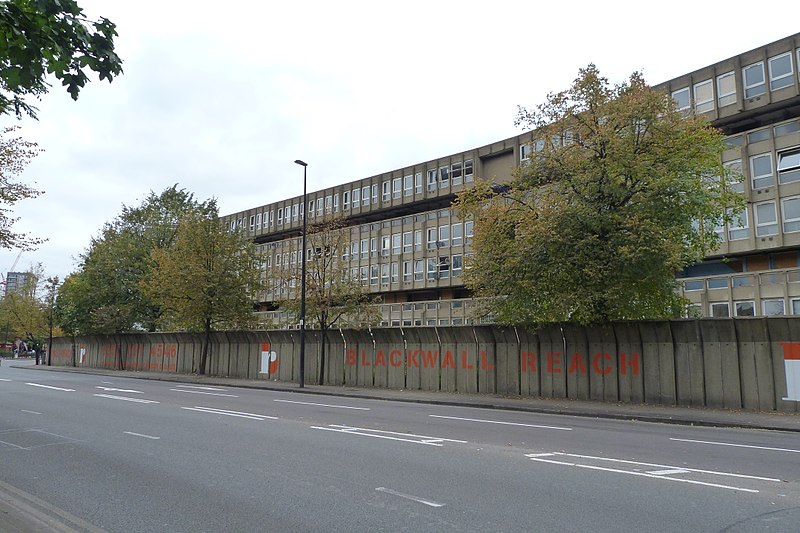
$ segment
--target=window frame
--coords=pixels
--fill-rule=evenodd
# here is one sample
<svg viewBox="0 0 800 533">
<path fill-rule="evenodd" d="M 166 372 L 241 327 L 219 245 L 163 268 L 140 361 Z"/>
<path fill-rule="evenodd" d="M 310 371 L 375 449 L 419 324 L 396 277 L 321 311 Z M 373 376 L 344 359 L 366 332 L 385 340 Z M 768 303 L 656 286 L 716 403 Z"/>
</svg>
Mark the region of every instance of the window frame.
<svg viewBox="0 0 800 533">
<path fill-rule="evenodd" d="M 735 71 L 731 71 L 717 76 L 716 81 L 717 104 L 720 108 L 737 103 L 736 82 Z M 723 81 L 726 85 L 727 84 L 729 77 L 732 83 L 732 90 L 724 93 L 721 86 Z M 734 97 L 731 100 L 730 97 Z"/>
<path fill-rule="evenodd" d="M 779 90 L 791 86 L 794 82 L 794 68 L 791 51 L 789 51 L 784 53 L 768 58 L 768 68 L 770 83 L 770 90 L 773 91 Z M 776 77 L 773 74 L 773 61 L 786 57 L 788 57 L 789 63 L 789 71 Z M 775 87 L 775 82 L 779 82 L 784 84 Z M 782 81 L 788 79 L 788 82 L 785 83 Z"/>
<path fill-rule="evenodd" d="M 754 219 L 755 225 L 755 237 L 764 237 L 777 235 L 779 231 L 778 226 L 778 218 L 776 202 L 773 200 L 753 204 Z M 762 221 L 761 219 L 763 215 L 759 214 L 760 208 L 771 206 L 773 219 L 772 221 Z"/>
<path fill-rule="evenodd" d="M 697 83 L 693 84 L 694 104 L 694 109 L 696 113 L 703 113 L 714 110 L 715 106 L 713 79 L 708 79 Z M 708 86 L 710 90 L 710 98 L 706 100 L 701 100 L 698 96 L 699 92 L 705 89 L 705 86 Z M 700 108 L 703 106 L 707 106 L 702 109 Z"/>
<path fill-rule="evenodd" d="M 764 61 L 760 61 L 755 63 L 742 67 L 742 80 L 744 91 L 744 95 L 745 99 L 755 98 L 767 93 L 765 70 L 764 72 Z M 748 83 L 748 78 L 747 73 L 756 67 L 760 67 L 761 81 L 757 83 Z M 749 92 L 752 91 L 758 91 L 759 86 L 761 88 L 761 92 Z"/>
<path fill-rule="evenodd" d="M 773 163 L 772 152 L 765 152 L 749 156 L 750 172 L 750 181 L 752 190 L 764 189 L 773 186 L 775 182 L 775 167 Z M 768 158 L 770 171 L 769 174 L 761 174 L 757 175 L 754 166 L 755 160 L 762 158 Z M 755 180 L 765 180 L 769 178 L 769 184 L 757 184 Z"/>
<path fill-rule="evenodd" d="M 800 181 L 800 147 L 791 147 L 793 148 L 784 149 L 777 153 L 775 168 L 778 175 L 778 182 L 781 184 L 786 184 Z M 784 159 L 795 155 L 798 162 L 785 168 L 780 168 Z"/>
</svg>

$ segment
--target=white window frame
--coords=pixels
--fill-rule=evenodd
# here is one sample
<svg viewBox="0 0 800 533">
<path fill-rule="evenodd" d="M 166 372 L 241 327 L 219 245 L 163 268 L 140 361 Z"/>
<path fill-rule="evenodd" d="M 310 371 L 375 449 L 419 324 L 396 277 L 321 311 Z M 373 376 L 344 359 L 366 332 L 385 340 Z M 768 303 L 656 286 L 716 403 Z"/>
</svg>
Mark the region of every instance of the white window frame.
<svg viewBox="0 0 800 533">
<path fill-rule="evenodd" d="M 442 247 L 446 247 L 450 245 L 450 224 L 447 224 L 439 226 L 439 231 L 438 235 L 437 246 Z"/>
<path fill-rule="evenodd" d="M 761 299 L 761 306 L 762 316 L 785 316 L 787 311 L 786 306 L 786 301 L 782 298 L 771 298 L 767 299 Z M 778 303 L 778 301 L 781 305 L 781 313 L 767 313 L 767 305 L 770 304 Z"/>
<path fill-rule="evenodd" d="M 390 202 L 391 198 L 391 181 L 386 181 L 382 182 L 382 202 L 387 203 L 385 202 Z"/>
<path fill-rule="evenodd" d="M 755 224 L 755 233 L 756 237 L 762 237 L 776 235 L 778 234 L 778 219 L 776 205 L 775 201 L 769 201 L 756 204 L 753 205 L 754 218 Z M 771 205 L 771 212 L 772 220 L 763 220 L 765 212 L 760 213 L 764 208 L 768 208 Z"/>
<path fill-rule="evenodd" d="M 360 196 L 361 190 L 360 188 L 356 188 L 351 190 L 351 198 L 352 208 L 354 209 L 359 207 L 360 205 Z"/>
<path fill-rule="evenodd" d="M 688 86 L 672 92 L 671 95 L 676 104 L 676 110 L 681 111 L 690 109 L 691 105 L 691 94 L 690 89 Z M 686 92 L 685 101 L 685 105 L 679 100 L 681 93 Z"/>
<path fill-rule="evenodd" d="M 450 181 L 450 175 L 449 177 L 450 167 L 448 166 L 443 166 L 439 168 L 439 188 L 448 188 Z"/>
<path fill-rule="evenodd" d="M 782 227 L 784 233 L 792 233 L 800 231 L 800 196 L 782 198 L 781 203 Z M 787 218 L 787 214 L 796 204 L 797 213 L 796 217 Z M 791 208 L 787 208 L 787 202 L 792 204 Z"/>
<path fill-rule="evenodd" d="M 777 164 L 776 164 L 778 175 L 779 183 L 783 184 L 795 182 L 800 180 L 800 147 L 796 147 L 787 150 L 783 150 L 777 154 Z M 795 156 L 797 163 L 782 167 L 784 158 Z"/>
<path fill-rule="evenodd" d="M 791 315 L 796 316 L 800 315 L 800 298 L 790 298 L 790 303 L 789 310 L 791 313 Z M 797 313 L 795 313 L 795 307 L 797 304 Z"/>
<path fill-rule="evenodd" d="M 709 79 L 704 81 L 694 84 L 693 91 L 695 97 L 694 108 L 696 113 L 704 113 L 713 110 L 715 106 L 714 89 L 712 79 Z M 707 88 L 705 87 L 707 86 L 711 96 L 707 99 L 701 99 L 698 95 Z"/>
<path fill-rule="evenodd" d="M 370 188 L 371 187 L 367 186 L 362 188 L 361 200 L 363 206 L 366 207 L 370 205 Z"/>
<path fill-rule="evenodd" d="M 427 169 L 427 191 L 435 191 L 437 188 L 437 169 Z"/>
<path fill-rule="evenodd" d="M 339 194 L 337 193 L 333 195 L 333 212 L 336 213 L 339 211 Z"/>
<path fill-rule="evenodd" d="M 764 62 L 760 61 L 746 66 L 742 68 L 742 79 L 745 93 L 744 95 L 745 99 L 755 98 L 766 93 L 766 79 L 764 69 Z M 748 79 L 747 73 L 756 68 L 760 68 L 761 78 L 761 82 L 752 83 L 748 83 Z"/>
<path fill-rule="evenodd" d="M 716 81 L 717 103 L 720 108 L 736 103 L 737 99 L 736 92 L 736 84 L 735 73 L 732 71 L 720 75 L 716 77 Z M 730 81 L 732 84 L 732 90 L 723 93 L 722 85 L 727 83 Z"/>
<path fill-rule="evenodd" d="M 772 155 L 771 151 L 766 153 L 756 154 L 749 158 L 750 165 L 751 187 L 754 190 L 767 188 L 774 185 L 774 169 Z M 768 158 L 770 173 L 757 175 L 754 168 L 754 163 L 756 159 Z"/>
<path fill-rule="evenodd" d="M 283 208 L 282 207 L 277 209 L 277 225 L 283 225 Z"/>
<path fill-rule="evenodd" d="M 415 194 L 420 194 L 423 192 L 422 177 L 422 172 L 418 172 L 414 174 L 414 186 Z"/>
<path fill-rule="evenodd" d="M 770 90 L 773 91 L 788 87 L 792 85 L 794 80 L 793 79 L 794 70 L 791 51 L 768 58 L 768 62 L 770 81 Z M 775 76 L 773 74 L 773 62 L 780 59 L 788 57 L 789 63 L 789 72 Z"/>
<path fill-rule="evenodd" d="M 411 261 L 403 261 L 403 282 L 406 283 L 413 281 L 412 263 Z"/>
<path fill-rule="evenodd" d="M 402 236 L 403 246 L 403 253 L 411 253 L 413 250 L 413 237 L 411 231 L 406 231 L 408 232 L 403 232 L 403 238 Z"/>
<path fill-rule="evenodd" d="M 403 195 L 407 197 L 413 195 L 413 175 L 405 175 L 403 178 Z"/>
<path fill-rule="evenodd" d="M 463 166 L 464 182 L 469 183 L 473 181 L 474 177 L 474 165 L 472 159 L 467 159 L 469 160 L 464 160 Z"/>
<path fill-rule="evenodd" d="M 345 190 L 342 194 L 342 200 L 343 210 L 347 211 L 348 210 L 350 209 L 350 192 Z"/>
<path fill-rule="evenodd" d="M 399 255 L 401 252 L 402 242 L 402 238 L 401 233 L 393 233 L 391 236 L 391 255 Z"/>
<path fill-rule="evenodd" d="M 456 224 L 452 224 L 451 229 L 451 246 L 459 246 L 463 244 L 463 226 L 461 222 Z"/>
<path fill-rule="evenodd" d="M 378 184 L 376 183 L 372 185 L 372 204 L 376 206 L 378 205 L 378 198 L 379 200 L 378 191 Z M 362 202 L 363 200 L 363 195 L 362 197 Z"/>
<path fill-rule="evenodd" d="M 426 228 L 427 240 L 427 250 L 437 249 L 438 228 L 434 226 L 435 227 Z"/>
<path fill-rule="evenodd" d="M 726 317 L 717 317 L 720 318 L 727 318 L 731 317 L 730 308 L 730 302 L 713 302 L 709 304 L 709 317 L 714 317 L 714 306 L 724 306 L 727 312 Z"/>
<path fill-rule="evenodd" d="M 742 300 L 738 301 L 734 301 L 734 316 L 738 317 L 741 316 L 756 316 L 756 308 L 754 300 Z M 752 315 L 746 314 L 740 314 L 739 309 L 739 304 L 750 304 L 752 307 L 753 313 Z"/>
<path fill-rule="evenodd" d="M 743 240 L 749 238 L 749 217 L 747 208 L 745 207 L 738 213 L 733 215 L 738 215 L 740 224 L 736 226 L 729 224 L 728 233 L 728 241 Z"/>
<path fill-rule="evenodd" d="M 458 185 L 462 184 L 463 180 L 463 170 L 461 162 L 451 163 L 450 175 L 452 185 Z"/>
<path fill-rule="evenodd" d="M 401 198 L 402 194 L 402 178 L 394 178 L 392 181 L 392 198 L 397 199 Z"/>
</svg>

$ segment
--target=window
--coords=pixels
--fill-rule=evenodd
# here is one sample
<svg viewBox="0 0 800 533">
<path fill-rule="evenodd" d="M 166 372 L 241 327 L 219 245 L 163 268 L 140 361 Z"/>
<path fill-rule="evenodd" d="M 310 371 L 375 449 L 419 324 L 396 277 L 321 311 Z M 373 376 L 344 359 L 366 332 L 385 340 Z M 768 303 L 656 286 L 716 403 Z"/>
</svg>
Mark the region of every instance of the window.
<svg viewBox="0 0 800 533">
<path fill-rule="evenodd" d="M 249 220 L 249 230 L 252 231 L 255 229 L 255 215 L 250 215 Z"/>
<path fill-rule="evenodd" d="M 710 303 L 710 316 L 714 318 L 727 318 L 730 316 L 729 305 L 727 302 L 722 302 L 718 303 Z"/>
<path fill-rule="evenodd" d="M 690 105 L 690 94 L 689 89 L 690 88 L 686 87 L 673 92 L 672 97 L 676 104 L 676 109 L 680 111 L 681 110 L 689 109 Z"/>
<path fill-rule="evenodd" d="M 334 194 L 333 197 L 333 209 L 334 213 L 339 211 L 339 194 Z"/>
<path fill-rule="evenodd" d="M 436 243 L 437 239 L 437 230 L 436 226 L 431 228 L 427 228 L 427 249 L 429 250 L 438 248 L 437 247 Z"/>
<path fill-rule="evenodd" d="M 279 253 L 275 255 L 275 260 L 274 262 L 276 267 L 280 267 L 281 265 L 281 254 Z"/>
<path fill-rule="evenodd" d="M 369 279 L 368 274 L 368 267 L 366 266 L 361 266 L 359 270 L 359 278 L 364 285 L 367 284 Z"/>
<path fill-rule="evenodd" d="M 783 299 L 769 299 L 765 300 L 762 300 L 762 314 L 765 316 L 781 316 L 785 315 L 785 303 Z"/>
<path fill-rule="evenodd" d="M 726 137 L 723 142 L 725 150 L 741 148 L 743 140 L 742 135 L 734 135 L 736 136 Z"/>
<path fill-rule="evenodd" d="M 322 215 L 323 217 L 323 198 L 321 197 L 316 199 L 316 215 L 321 217 Z"/>
<path fill-rule="evenodd" d="M 471 244 L 474 236 L 473 229 L 474 225 L 474 221 L 465 221 L 464 224 L 465 244 Z"/>
<path fill-rule="evenodd" d="M 308 202 L 308 208 L 309 218 L 313 218 L 315 215 L 315 202 L 316 201 L 312 200 Z"/>
<path fill-rule="evenodd" d="M 455 163 L 451 164 L 451 179 L 453 185 L 458 185 L 462 183 L 462 165 L 459 161 L 459 163 Z"/>
<path fill-rule="evenodd" d="M 295 222 L 298 220 L 298 215 L 299 211 L 298 208 L 298 204 L 293 204 L 292 209 L 292 221 Z"/>
<path fill-rule="evenodd" d="M 423 271 L 424 263 L 422 259 L 414 261 L 414 280 L 419 281 L 423 279 Z"/>
<path fill-rule="evenodd" d="M 361 190 L 358 188 L 351 190 L 352 208 L 356 208 L 360 206 L 360 194 Z"/>
<path fill-rule="evenodd" d="M 729 226 L 728 237 L 729 240 L 739 240 L 748 238 L 749 235 L 747 210 L 743 209 L 742 211 L 732 217 L 732 220 Z"/>
<path fill-rule="evenodd" d="M 256 228 L 257 230 L 261 229 L 262 225 L 262 213 L 257 213 L 256 218 Z M 266 222 L 266 216 L 264 213 L 263 218 L 264 222 Z"/>
<path fill-rule="evenodd" d="M 372 188 L 372 201 L 373 205 L 377 205 L 378 203 L 378 185 L 373 183 Z M 363 202 L 363 197 L 362 200 Z"/>
<path fill-rule="evenodd" d="M 401 188 L 402 183 L 401 182 L 401 178 L 395 178 L 392 182 L 392 198 L 396 199 L 401 197 L 402 193 Z"/>
<path fill-rule="evenodd" d="M 370 285 L 377 285 L 378 283 L 378 265 L 374 264 L 370 266 Z"/>
<path fill-rule="evenodd" d="M 731 190 L 742 193 L 744 192 L 744 184 L 742 180 L 742 163 L 741 159 L 738 159 L 722 163 L 725 170 L 726 182 L 730 185 Z"/>
<path fill-rule="evenodd" d="M 721 107 L 736 103 L 736 89 L 734 72 L 728 72 L 717 77 L 717 95 L 718 105 Z"/>
<path fill-rule="evenodd" d="M 438 279 L 438 264 L 436 258 L 428 258 L 427 263 L 427 279 L 429 280 Z"/>
<path fill-rule="evenodd" d="M 351 244 L 351 260 L 354 260 L 358 259 L 359 255 L 359 242 L 354 240 Z"/>
<path fill-rule="evenodd" d="M 708 289 L 728 289 L 728 279 L 723 277 L 724 278 L 708 278 L 707 283 Z"/>
<path fill-rule="evenodd" d="M 389 202 L 391 198 L 391 182 L 389 181 L 384 181 L 382 184 L 382 201 L 385 202 Z"/>
<path fill-rule="evenodd" d="M 377 255 L 377 240 L 375 237 L 371 237 L 373 238 L 370 238 L 370 253 L 371 257 L 376 257 Z"/>
<path fill-rule="evenodd" d="M 749 133 L 747 136 L 748 143 L 751 144 L 765 140 L 769 139 L 769 129 L 763 129 L 753 132 Z"/>
<path fill-rule="evenodd" d="M 370 202 L 370 190 L 369 186 L 362 188 L 362 205 L 366 207 L 367 206 L 369 206 Z"/>
<path fill-rule="evenodd" d="M 437 187 L 437 171 L 434 169 L 429 169 L 427 172 L 427 191 L 435 191 Z"/>
<path fill-rule="evenodd" d="M 532 146 L 526 143 L 524 144 L 520 144 L 519 151 L 519 158 L 521 163 L 527 162 L 530 158 L 532 151 Z"/>
<path fill-rule="evenodd" d="M 401 233 L 396 233 L 392 235 L 392 255 L 399 255 L 401 248 Z"/>
<path fill-rule="evenodd" d="M 422 193 L 422 174 L 423 173 L 419 172 L 414 175 L 414 177 L 415 193 L 418 194 Z"/>
<path fill-rule="evenodd" d="M 273 226 L 274 218 L 274 211 L 271 210 L 269 213 L 269 218 L 268 216 L 269 222 L 269 226 L 271 227 Z"/>
<path fill-rule="evenodd" d="M 792 315 L 800 315 L 800 299 L 795 298 L 797 299 L 792 299 L 790 303 Z"/>
<path fill-rule="evenodd" d="M 782 207 L 783 229 L 784 233 L 796 232 L 800 231 L 800 197 L 796 196 L 797 197 L 784 198 L 782 201 Z"/>
<path fill-rule="evenodd" d="M 460 223 L 451 225 L 451 232 L 452 246 L 458 246 L 462 245 L 463 239 L 463 225 Z"/>
<path fill-rule="evenodd" d="M 277 225 L 282 225 L 283 223 L 283 208 L 279 208 L 277 211 Z"/>
<path fill-rule="evenodd" d="M 793 73 L 791 53 L 788 52 L 768 59 L 768 63 L 770 79 L 770 88 L 772 91 L 789 86 L 793 84 Z"/>
<path fill-rule="evenodd" d="M 450 232 L 450 225 L 443 225 L 439 227 L 439 236 L 437 244 L 438 246 L 443 247 L 449 246 Z"/>
<path fill-rule="evenodd" d="M 388 236 L 382 236 L 381 239 L 381 256 L 387 256 L 389 255 L 390 245 L 390 236 L 386 235 Z"/>
<path fill-rule="evenodd" d="M 386 264 L 382 264 L 380 265 L 381 273 L 381 284 L 388 284 L 389 280 L 389 265 L 387 262 Z"/>
<path fill-rule="evenodd" d="M 369 257 L 369 240 L 367 239 L 361 239 L 360 244 L 360 258 L 365 259 Z"/>
<path fill-rule="evenodd" d="M 451 261 L 452 275 L 454 278 L 460 276 L 463 270 L 463 257 L 460 253 L 452 256 Z"/>
<path fill-rule="evenodd" d="M 439 177 L 440 181 L 439 186 L 440 188 L 444 188 L 448 187 L 449 183 L 449 167 L 440 167 L 439 172 Z"/>
<path fill-rule="evenodd" d="M 333 196 L 329 195 L 325 197 L 325 213 L 330 214 L 332 213 L 332 197 Z"/>
<path fill-rule="evenodd" d="M 413 175 L 406 175 L 403 179 L 403 189 L 404 187 L 403 194 L 405 196 L 413 196 Z"/>
<path fill-rule="evenodd" d="M 415 230 L 414 233 L 414 247 L 415 251 L 421 251 L 422 249 L 422 230 Z"/>
<path fill-rule="evenodd" d="M 800 180 L 800 149 L 795 149 L 783 152 L 778 154 L 778 168 L 779 182 L 782 184 L 793 182 Z"/>
<path fill-rule="evenodd" d="M 399 267 L 398 262 L 394 262 L 392 263 L 391 264 L 391 283 L 398 283 Z"/>
<path fill-rule="evenodd" d="M 761 154 L 750 157 L 751 180 L 753 190 L 771 186 L 774 182 L 772 164 L 772 157 L 771 153 Z"/>
<path fill-rule="evenodd" d="M 344 210 L 349 210 L 350 208 L 350 192 L 345 190 L 342 194 L 343 211 Z"/>
<path fill-rule="evenodd" d="M 756 228 L 756 237 L 774 235 L 778 233 L 777 219 L 775 202 L 768 202 L 754 205 L 754 209 Z"/>
<path fill-rule="evenodd" d="M 755 316 L 755 306 L 753 301 L 740 301 L 735 303 L 735 316 L 740 317 Z"/>
<path fill-rule="evenodd" d="M 714 109 L 714 100 L 712 79 L 710 79 L 694 85 L 695 109 L 695 113 L 703 113 Z"/>
<path fill-rule="evenodd" d="M 779 137 L 792 134 L 800 131 L 800 121 L 795 121 L 776 126 L 773 129 L 775 137 Z"/>
<path fill-rule="evenodd" d="M 703 290 L 704 286 L 704 282 L 701 280 L 692 280 L 684 282 L 684 291 L 690 291 Z"/>
<path fill-rule="evenodd" d="M 413 247 L 412 234 L 411 232 L 404 232 L 402 237 L 403 245 L 403 252 L 408 253 L 412 252 Z"/>
<path fill-rule="evenodd" d="M 766 93 L 763 62 L 759 62 L 742 68 L 745 93 L 745 98 L 752 98 Z"/>
<path fill-rule="evenodd" d="M 464 167 L 463 171 L 465 184 L 473 181 L 473 160 L 464 160 Z"/>
<path fill-rule="evenodd" d="M 403 281 L 404 283 L 411 282 L 412 280 L 412 270 L 411 261 L 404 261 L 403 264 Z"/>
</svg>

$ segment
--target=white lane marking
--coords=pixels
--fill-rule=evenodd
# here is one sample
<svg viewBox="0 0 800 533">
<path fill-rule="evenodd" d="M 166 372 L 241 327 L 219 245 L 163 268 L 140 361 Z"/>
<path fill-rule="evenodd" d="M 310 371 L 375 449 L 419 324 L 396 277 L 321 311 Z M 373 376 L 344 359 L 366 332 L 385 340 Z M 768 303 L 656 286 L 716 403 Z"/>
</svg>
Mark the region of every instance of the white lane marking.
<svg viewBox="0 0 800 533">
<path fill-rule="evenodd" d="M 138 403 L 152 404 L 153 403 L 161 403 L 153 400 L 142 399 L 138 398 L 131 398 L 122 396 L 118 396 L 106 394 L 93 394 L 93 396 L 98 397 L 126 401 Z"/>
<path fill-rule="evenodd" d="M 273 400 L 277 402 L 297 404 L 304 405 L 317 406 L 337 408 L 345 409 L 358 410 L 371 410 L 370 408 L 339 405 L 326 404 L 307 402 L 286 400 L 278 399 Z"/>
<path fill-rule="evenodd" d="M 155 436 L 152 436 L 144 434 L 137 433 L 133 432 L 125 431 L 123 433 L 128 435 L 140 437 L 149 439 L 154 440 L 158 440 L 162 437 Z"/>
<path fill-rule="evenodd" d="M 35 411 L 22 409 L 21 412 L 23 412 L 38 415 L 42 415 L 42 413 L 41 412 L 37 412 Z"/>
<path fill-rule="evenodd" d="M 169 391 L 198 394 L 218 396 L 238 398 L 239 396 L 235 395 L 219 393 L 207 392 L 193 390 L 171 389 Z"/>
<path fill-rule="evenodd" d="M 205 390 L 218 391 L 222 391 L 227 390 L 223 388 L 209 387 L 204 386 L 186 385 L 176 385 L 177 387 L 190 388 Z"/>
<path fill-rule="evenodd" d="M 58 387 L 45 385 L 41 384 L 31 383 L 24 383 L 27 385 L 43 388 L 62 391 L 70 392 L 74 392 L 76 390 L 72 389 L 62 388 Z"/>
<path fill-rule="evenodd" d="M 722 442 L 708 441 L 694 440 L 690 439 L 670 438 L 673 441 L 693 443 L 714 445 L 734 447 L 738 447 L 756 449 L 771 451 L 777 451 L 793 453 L 800 453 L 800 450 L 796 449 L 789 449 L 773 447 L 769 447 L 750 445 L 739 444 Z"/>
<path fill-rule="evenodd" d="M 96 386 L 96 388 L 103 390 L 107 392 L 115 392 L 130 393 L 143 394 L 143 392 L 141 391 L 126 389 L 113 388 L 109 387 Z"/>
<path fill-rule="evenodd" d="M 690 473 L 690 471 L 682 468 L 675 468 L 673 469 L 659 470 L 646 472 L 646 473 L 658 476 L 664 476 L 668 475 L 681 474 Z"/>
<path fill-rule="evenodd" d="M 374 490 L 406 499 L 408 499 L 428 506 L 437 508 L 446 505 L 440 503 L 399 492 L 383 487 L 379 487 Z"/>
<path fill-rule="evenodd" d="M 181 409 L 202 412 L 210 414 L 215 414 L 263 421 L 267 419 L 275 420 L 279 419 L 277 417 L 259 414 L 219 409 L 207 407 L 196 406 L 194 407 L 181 407 Z"/>
<path fill-rule="evenodd" d="M 0 378 L 0 381 L 9 382 L 13 381 L 10 379 Z"/>
<path fill-rule="evenodd" d="M 396 432 L 338 425 L 331 425 L 327 427 L 315 426 L 311 426 L 312 429 L 316 429 L 370 437 L 391 440 L 442 447 L 444 442 L 465 443 L 468 441 L 450 439 L 407 433 Z"/>
<path fill-rule="evenodd" d="M 532 424 L 518 423 L 501 421 L 456 417 L 452 416 L 434 415 L 432 414 L 428 417 L 465 421 L 475 422 L 496 424 L 516 426 L 549 429 L 568 431 L 574 430 L 572 428 Z"/>
<path fill-rule="evenodd" d="M 103 381 L 100 382 L 103 384 L 113 384 L 113 382 Z"/>
<path fill-rule="evenodd" d="M 680 482 L 717 488 L 727 489 L 737 491 L 753 493 L 758 493 L 758 490 L 745 488 L 698 481 L 681 478 L 674 478 L 646 473 L 629 471 L 589 465 L 576 464 L 577 467 L 595 470 L 645 477 L 656 479 Z"/>
</svg>

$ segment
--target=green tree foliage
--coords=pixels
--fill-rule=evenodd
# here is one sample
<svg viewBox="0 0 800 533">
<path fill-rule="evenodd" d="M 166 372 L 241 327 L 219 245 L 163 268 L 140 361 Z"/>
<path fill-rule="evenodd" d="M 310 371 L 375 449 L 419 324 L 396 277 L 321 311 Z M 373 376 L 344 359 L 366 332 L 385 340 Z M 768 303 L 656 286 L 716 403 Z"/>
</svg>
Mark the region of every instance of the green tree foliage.
<svg viewBox="0 0 800 533">
<path fill-rule="evenodd" d="M 16 338 L 23 339 L 30 348 L 42 348 L 48 335 L 48 308 L 40 284 L 44 281 L 42 265 L 37 265 L 30 268 L 26 273 L 22 286 L 9 292 L 0 301 L 0 323 L 7 340 L 12 340 Z"/>
<path fill-rule="evenodd" d="M 97 237 L 92 240 L 89 249 L 81 255 L 78 271 L 69 275 L 60 289 L 57 304 L 59 320 L 64 329 L 75 334 L 117 333 L 131 331 L 155 331 L 161 312 L 161 308 L 142 293 L 140 282 L 148 276 L 155 265 L 152 256 L 153 249 L 169 248 L 175 240 L 179 221 L 188 211 L 199 210 L 205 213 L 216 213 L 214 202 L 197 202 L 192 195 L 174 184 L 158 195 L 152 192 L 138 207 L 123 206 L 121 214 L 113 221 L 106 224 Z"/>
<path fill-rule="evenodd" d="M 88 80 L 87 71 L 95 71 L 101 80 L 111 80 L 122 73 L 121 60 L 114 51 L 114 39 L 117 35 L 115 24 L 104 18 L 94 21 L 87 19 L 75 0 L 3 0 L 0 4 L 0 115 L 13 111 L 19 118 L 23 113 L 35 118 L 37 109 L 24 100 L 29 96 L 36 98 L 47 92 L 50 86 L 45 77 L 52 75 L 61 82 L 73 99 L 77 99 L 80 91 Z"/>
<path fill-rule="evenodd" d="M 203 332 L 205 336 L 197 372 L 203 375 L 206 371 L 211 334 L 213 330 L 249 328 L 255 324 L 253 299 L 263 287 L 261 260 L 252 241 L 240 233 L 231 231 L 218 220 L 216 206 L 212 203 L 212 209 L 194 209 L 185 214 L 180 221 L 175 242 L 172 246 L 156 248 L 153 252 L 155 267 L 149 276 L 140 282 L 141 289 L 163 312 L 158 321 L 166 329 Z"/>
<path fill-rule="evenodd" d="M 311 251 L 306 266 L 306 328 L 321 330 L 323 341 L 321 345 L 319 384 L 324 378 L 326 335 L 331 328 L 363 328 L 379 323 L 380 315 L 374 305 L 374 301 L 361 280 L 350 272 L 348 263 L 340 258 L 349 252 L 349 230 L 339 218 L 308 225 L 307 249 Z M 272 283 L 274 293 L 282 295 L 278 301 L 280 308 L 299 318 L 300 311 L 301 276 L 302 260 L 301 254 L 297 254 L 296 260 L 273 268 Z"/>
<path fill-rule="evenodd" d="M 520 109 L 517 123 L 533 131 L 530 161 L 520 166 L 511 183 L 500 186 L 484 183 L 461 195 L 457 204 L 475 220 L 475 255 L 465 281 L 477 296 L 487 297 L 487 310 L 500 323 L 513 324 L 572 320 L 583 323 L 612 320 L 673 317 L 681 315 L 685 302 L 675 291 L 675 275 L 688 265 L 698 261 L 719 242 L 714 229 L 731 209 L 742 208 L 742 199 L 730 189 L 735 176 L 725 176 L 721 161 L 724 137 L 702 118 L 678 112 L 670 97 L 647 86 L 639 74 L 633 74 L 628 82 L 613 87 L 592 64 L 581 73 L 568 90 L 549 95 L 547 102 L 532 111 Z"/>
<path fill-rule="evenodd" d="M 12 135 L 16 128 L 5 128 L 0 135 L 0 247 L 11 249 L 16 248 L 27 250 L 41 243 L 41 239 L 32 238 L 25 234 L 16 233 L 13 229 L 13 224 L 19 219 L 12 216 L 11 209 L 16 203 L 22 200 L 38 196 L 41 192 L 15 179 L 24 169 L 33 157 L 37 155 L 40 151 L 35 143 L 29 142 Z"/>
</svg>

